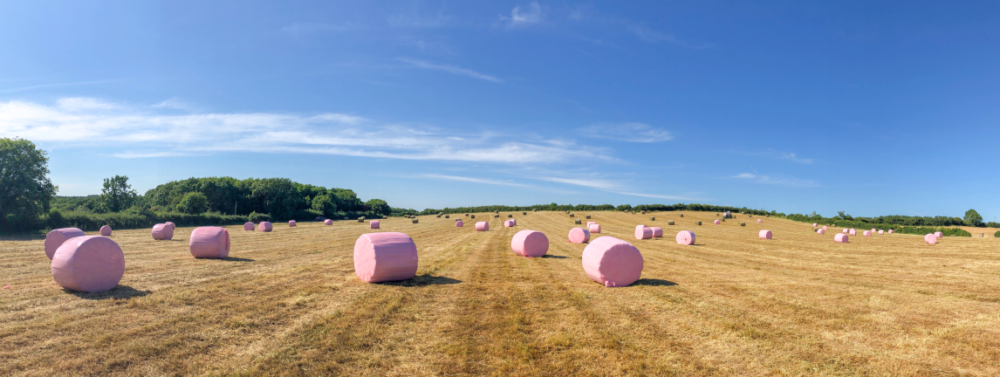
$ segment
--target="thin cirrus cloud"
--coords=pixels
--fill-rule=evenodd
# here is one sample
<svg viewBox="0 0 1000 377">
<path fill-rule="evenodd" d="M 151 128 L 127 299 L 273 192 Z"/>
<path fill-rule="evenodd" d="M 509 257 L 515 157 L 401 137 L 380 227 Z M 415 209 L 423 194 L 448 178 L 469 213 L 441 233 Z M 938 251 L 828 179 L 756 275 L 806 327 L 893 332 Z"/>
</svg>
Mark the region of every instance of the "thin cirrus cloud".
<svg viewBox="0 0 1000 377">
<path fill-rule="evenodd" d="M 599 123 L 584 127 L 580 129 L 582 136 L 593 138 L 602 138 L 630 142 L 648 143 L 668 141 L 674 138 L 672 133 L 664 129 L 653 127 L 647 124 L 633 122 L 631 123 Z"/>
<path fill-rule="evenodd" d="M 612 181 L 597 179 L 579 179 L 548 177 L 540 177 L 539 180 L 591 188 L 612 193 L 623 195 L 663 199 L 688 201 L 697 199 L 689 197 L 670 195 L 650 194 L 629 192 L 620 190 L 620 185 Z"/>
<path fill-rule="evenodd" d="M 504 81 L 496 77 L 481 73 L 468 69 L 449 65 L 435 64 L 421 60 L 406 58 L 398 58 L 397 60 L 408 64 L 413 67 L 418 68 L 439 71 L 462 76 L 499 83 Z"/>
<path fill-rule="evenodd" d="M 155 106 L 138 107 L 88 98 L 64 98 L 51 105 L 19 101 L 0 102 L 0 137 L 18 137 L 38 142 L 59 143 L 69 147 L 88 147 L 97 145 L 111 149 L 111 155 L 122 158 L 151 158 L 222 152 L 294 153 L 397 159 L 478 162 L 510 165 L 563 163 L 581 159 L 610 162 L 620 162 L 607 154 L 608 150 L 572 144 L 533 143 L 487 132 L 464 134 L 453 131 L 382 124 L 366 118 L 350 114 L 328 113 L 307 116 L 290 114 L 260 113 L 164 113 Z M 135 153 L 130 151 L 155 148 L 156 152 Z"/>
<path fill-rule="evenodd" d="M 742 173 L 732 177 L 732 178 L 745 180 L 760 184 L 778 185 L 792 187 L 816 187 L 820 186 L 816 181 L 791 178 L 776 178 L 765 175 L 750 173 Z"/>
<path fill-rule="evenodd" d="M 476 183 L 494 185 L 518 187 L 528 187 L 529 185 L 512 182 L 481 178 L 477 178 L 458 176 L 438 174 L 424 174 L 420 177 L 426 178 L 446 180 Z"/>
<path fill-rule="evenodd" d="M 515 6 L 512 10 L 510 16 L 502 15 L 499 16 L 499 20 L 510 27 L 515 27 L 539 23 L 542 21 L 543 14 L 541 5 L 537 2 L 533 2 L 523 9 L 519 6 Z"/>
<path fill-rule="evenodd" d="M 803 158 L 799 157 L 794 153 L 782 153 L 779 159 L 786 159 L 796 163 L 805 164 L 812 164 L 814 160 L 807 158 Z"/>
</svg>

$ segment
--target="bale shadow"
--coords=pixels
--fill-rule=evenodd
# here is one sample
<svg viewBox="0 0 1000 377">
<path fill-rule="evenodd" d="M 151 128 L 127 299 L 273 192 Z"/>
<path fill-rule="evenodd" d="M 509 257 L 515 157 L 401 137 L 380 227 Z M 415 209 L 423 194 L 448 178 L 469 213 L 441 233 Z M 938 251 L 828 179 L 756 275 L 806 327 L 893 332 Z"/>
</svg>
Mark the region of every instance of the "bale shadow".
<svg viewBox="0 0 1000 377">
<path fill-rule="evenodd" d="M 422 275 L 417 275 L 412 279 L 400 281 L 374 283 L 376 284 L 393 286 L 412 287 L 420 287 L 434 285 L 449 285 L 463 283 L 459 280 L 441 276 L 434 276 L 427 274 Z"/>
<path fill-rule="evenodd" d="M 30 241 L 45 240 L 46 235 L 42 234 L 30 233 L 24 233 L 22 234 L 6 234 L 0 235 L 0 241 Z"/>
<path fill-rule="evenodd" d="M 228 257 L 221 260 L 227 261 L 238 262 L 255 262 L 255 260 L 254 259 L 244 258 L 232 257 Z"/>
<path fill-rule="evenodd" d="M 564 259 L 568 257 L 564 256 L 551 255 L 545 254 L 547 255 L 543 255 L 542 258 L 547 258 L 560 259 Z"/>
<path fill-rule="evenodd" d="M 145 296 L 151 293 L 151 291 L 145 290 L 137 290 L 129 286 L 123 285 L 119 285 L 109 291 L 94 293 L 79 292 L 70 290 L 64 288 L 64 292 L 72 294 L 80 298 L 90 300 L 121 299 L 128 299 Z"/>
<path fill-rule="evenodd" d="M 640 279 L 631 285 L 654 286 L 677 286 L 678 284 L 674 282 L 669 281 L 660 279 Z"/>
</svg>

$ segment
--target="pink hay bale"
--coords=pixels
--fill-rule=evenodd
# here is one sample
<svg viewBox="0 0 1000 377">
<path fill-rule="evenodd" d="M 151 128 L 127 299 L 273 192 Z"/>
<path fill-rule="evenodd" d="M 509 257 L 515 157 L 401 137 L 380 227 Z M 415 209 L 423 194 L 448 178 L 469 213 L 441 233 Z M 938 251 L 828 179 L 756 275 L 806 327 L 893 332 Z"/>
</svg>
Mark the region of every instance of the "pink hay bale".
<svg viewBox="0 0 1000 377">
<path fill-rule="evenodd" d="M 171 229 L 176 229 L 176 226 L 173 222 L 169 221 L 168 221 L 164 223 L 164 224 L 171 227 Z"/>
<path fill-rule="evenodd" d="M 99 231 L 100 235 L 106 237 L 110 237 L 112 233 L 112 229 L 109 225 L 105 225 L 101 227 Z"/>
<path fill-rule="evenodd" d="M 852 236 L 856 236 L 857 234 L 857 230 L 855 228 L 851 228 L 850 230 L 849 228 L 849 235 Z"/>
<path fill-rule="evenodd" d="M 863 236 L 868 237 L 870 237 L 872 234 L 872 232 L 867 230 L 863 232 Z"/>
<path fill-rule="evenodd" d="M 874 228 L 873 228 L 869 231 L 874 234 L 875 232 L 876 234 L 876 229 Z"/>
<path fill-rule="evenodd" d="M 660 227 L 650 227 L 650 228 L 652 232 L 652 237 L 655 238 L 661 238 L 663 235 L 663 229 Z"/>
<path fill-rule="evenodd" d="M 884 230 L 880 230 L 882 229 L 878 230 L 878 234 L 881 235 L 885 234 L 884 233 Z"/>
<path fill-rule="evenodd" d="M 166 224 L 156 224 L 152 229 L 151 233 L 154 240 L 171 240 L 174 232 L 174 228 Z"/>
<path fill-rule="evenodd" d="M 258 224 L 257 231 L 260 232 L 271 232 L 273 229 L 273 224 L 269 222 L 265 221 L 263 221 Z"/>
<path fill-rule="evenodd" d="M 888 232 L 890 234 L 894 233 L 894 230 L 893 229 L 889 229 Z"/>
<path fill-rule="evenodd" d="M 324 222 L 325 225 L 333 225 L 333 221 L 330 219 L 325 219 Z"/>
<path fill-rule="evenodd" d="M 595 223 L 591 223 L 588 227 L 588 231 L 593 234 L 597 234 L 601 233 L 601 227 L 600 225 Z"/>
<path fill-rule="evenodd" d="M 406 280 L 415 277 L 418 266 L 418 257 L 417 248 L 411 237 L 403 233 L 393 232 L 363 234 L 359 237 L 354 247 L 354 263 L 356 275 L 363 281 L 371 283 L 378 282 Z"/>
<path fill-rule="evenodd" d="M 606 287 L 624 287 L 632 284 L 640 278 L 644 262 L 642 255 L 636 247 L 625 241 L 609 236 L 597 238 L 585 248 L 582 255 L 582 265 L 588 277 Z"/>
<path fill-rule="evenodd" d="M 229 256 L 230 246 L 230 240 L 229 233 L 225 228 L 208 226 L 210 227 L 200 227 L 196 228 L 192 231 L 189 243 L 189 249 L 193 257 L 198 258 L 207 258 L 224 259 Z"/>
<path fill-rule="evenodd" d="M 825 234 L 825 229 L 819 229 L 815 232 L 818 234 Z"/>
<path fill-rule="evenodd" d="M 835 242 L 840 243 L 847 243 L 849 239 L 848 235 L 843 233 L 839 233 L 835 235 Z"/>
<path fill-rule="evenodd" d="M 714 220 L 714 224 L 719 225 L 721 224 L 720 220 Z"/>
<path fill-rule="evenodd" d="M 849 231 L 849 229 L 845 228 L 844 228 L 842 232 L 843 233 L 848 233 Z"/>
<path fill-rule="evenodd" d="M 696 237 L 694 233 L 690 231 L 686 231 L 681 231 L 677 233 L 675 239 L 678 244 L 685 245 L 694 245 Z"/>
<path fill-rule="evenodd" d="M 574 243 L 585 243 L 589 242 L 590 237 L 590 233 L 588 230 L 581 228 L 572 228 L 568 234 L 568 238 L 569 242 Z"/>
<path fill-rule="evenodd" d="M 81 230 L 77 228 L 61 228 L 59 229 L 54 229 L 47 234 L 44 243 L 44 250 L 47 257 L 51 260 L 59 247 L 63 245 L 68 240 L 72 238 L 85 236 L 85 233 Z"/>
<path fill-rule="evenodd" d="M 924 241 L 929 244 L 933 245 L 937 243 L 938 239 L 938 237 L 934 234 L 928 234 L 924 236 Z"/>
<path fill-rule="evenodd" d="M 812 225 L 813 227 L 817 227 L 819 225 L 817 223 L 813 223 Z"/>
<path fill-rule="evenodd" d="M 513 226 L 510 220 L 506 220 L 508 221 L 504 221 L 503 226 L 506 227 L 511 227 Z"/>
<path fill-rule="evenodd" d="M 512 226 L 517 226 L 517 222 L 516 219 L 512 219 L 508 221 L 511 221 Z"/>
<path fill-rule="evenodd" d="M 296 221 L 294 220 L 290 220 L 288 223 L 289 227 L 296 227 L 297 225 Z"/>
<path fill-rule="evenodd" d="M 828 228 L 828 227 L 824 225 L 822 228 L 823 230 L 827 230 Z"/>
<path fill-rule="evenodd" d="M 651 239 L 653 235 L 653 230 L 648 227 L 644 225 L 637 225 L 634 232 L 635 238 L 639 240 L 646 239 Z"/>
<path fill-rule="evenodd" d="M 475 226 L 476 231 L 487 231 L 489 230 L 489 226 L 488 222 L 477 222 Z"/>
<path fill-rule="evenodd" d="M 54 279 L 59 285 L 69 290 L 92 293 L 105 291 L 115 288 L 121 280 L 125 270 L 125 260 L 122 250 L 118 244 L 109 238 L 101 236 L 84 236 L 71 239 L 61 245 L 54 254 L 51 265 L 51 272 Z"/>
<path fill-rule="evenodd" d="M 458 227 L 464 227 L 464 223 L 460 220 L 457 220 L 455 224 L 457 228 Z"/>
<path fill-rule="evenodd" d="M 378 220 L 371 220 L 369 224 L 370 225 L 370 229 L 380 229 L 380 221 Z"/>
<path fill-rule="evenodd" d="M 758 236 L 759 238 L 764 240 L 768 240 L 772 239 L 772 232 L 768 230 L 761 230 Z"/>
<path fill-rule="evenodd" d="M 597 223 L 593 221 L 588 221 L 587 224 L 588 229 L 590 225 L 595 224 Z"/>
<path fill-rule="evenodd" d="M 243 225 L 243 229 L 246 231 L 252 231 L 255 229 L 255 225 L 251 222 L 247 222 Z"/>
<path fill-rule="evenodd" d="M 943 238 L 943 233 L 940 231 L 933 233 L 936 237 L 940 239 L 941 238 Z"/>
<path fill-rule="evenodd" d="M 526 257 L 540 257 L 545 255 L 549 247 L 549 242 L 546 236 L 541 232 L 530 230 L 522 230 L 515 234 L 511 242 L 511 246 L 515 254 Z"/>
</svg>

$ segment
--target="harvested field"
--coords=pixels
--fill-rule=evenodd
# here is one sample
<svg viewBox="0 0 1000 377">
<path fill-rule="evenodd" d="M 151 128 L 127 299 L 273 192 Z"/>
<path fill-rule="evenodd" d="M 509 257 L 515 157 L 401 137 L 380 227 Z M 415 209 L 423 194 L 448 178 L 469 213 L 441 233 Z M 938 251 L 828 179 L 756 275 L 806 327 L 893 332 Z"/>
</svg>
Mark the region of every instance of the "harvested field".
<svg viewBox="0 0 1000 377">
<path fill-rule="evenodd" d="M 664 211 L 654 215 L 677 224 L 664 227 L 664 238 L 637 241 L 632 234 L 643 218 L 619 212 L 591 212 L 603 233 L 635 244 L 646 258 L 642 279 L 630 287 L 608 289 L 590 280 L 582 271 L 580 255 L 586 244 L 569 244 L 565 238 L 574 221 L 561 212 L 534 212 L 509 229 L 489 215 L 490 232 L 454 227 L 454 220 L 422 216 L 416 225 L 403 218 L 382 219 L 381 230 L 370 230 L 365 222 L 337 221 L 331 226 L 310 222 L 265 233 L 243 231 L 241 225 L 229 226 L 233 246 L 228 260 L 193 260 L 187 246 L 192 228 L 177 228 L 173 241 L 153 241 L 148 230 L 115 230 L 112 237 L 126 253 L 126 273 L 117 289 L 100 295 L 65 292 L 52 279 L 40 238 L 0 240 L 0 284 L 11 288 L 0 290 L 0 360 L 1 375 L 325 375 L 405 376 L 422 375 L 678 375 L 808 376 L 893 375 L 1000 375 L 1000 239 L 988 238 L 945 237 L 938 245 L 924 245 L 921 235 L 879 235 L 851 238 L 848 244 L 833 243 L 833 234 L 816 235 L 810 225 L 773 218 L 761 223 L 711 225 L 716 213 L 686 212 L 684 217 Z M 353 275 L 352 248 L 359 234 L 397 230 L 411 235 L 419 249 L 420 263 L 416 280 L 368 285 Z M 542 230 L 551 241 L 547 257 L 519 258 L 510 249 L 511 236 L 523 229 Z M 697 233 L 696 246 L 677 245 L 673 236 L 682 229 Z M 758 240 L 759 229 L 772 230 L 774 240 Z"/>
</svg>

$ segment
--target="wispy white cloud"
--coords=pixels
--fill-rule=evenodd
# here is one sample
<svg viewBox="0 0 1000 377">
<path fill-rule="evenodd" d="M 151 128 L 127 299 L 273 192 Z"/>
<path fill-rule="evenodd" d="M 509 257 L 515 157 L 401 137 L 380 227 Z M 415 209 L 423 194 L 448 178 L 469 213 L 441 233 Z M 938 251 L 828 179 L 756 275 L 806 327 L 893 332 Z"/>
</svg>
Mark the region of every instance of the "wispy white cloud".
<svg viewBox="0 0 1000 377">
<path fill-rule="evenodd" d="M 414 67 L 423 69 L 436 70 L 449 73 L 498 83 L 502 83 L 503 81 L 497 77 L 481 73 L 468 69 L 447 65 L 434 64 L 432 63 L 420 60 L 405 58 L 398 58 L 397 60 L 409 64 Z"/>
<path fill-rule="evenodd" d="M 782 153 L 780 157 L 782 159 L 786 159 L 797 163 L 804 164 L 812 164 L 814 160 L 807 158 L 803 158 L 799 157 L 794 153 Z"/>
<path fill-rule="evenodd" d="M 673 139 L 673 135 L 669 131 L 659 128 L 653 127 L 644 123 L 622 123 L 618 124 L 604 123 L 597 123 L 580 129 L 581 134 L 586 137 L 595 138 L 601 138 L 631 142 L 640 142 L 644 143 L 668 141 Z"/>
<path fill-rule="evenodd" d="M 776 185 L 794 187 L 816 187 L 820 186 L 816 181 L 808 180 L 804 180 L 793 178 L 776 178 L 764 175 L 749 173 L 742 173 L 732 177 L 733 178 L 746 180 L 761 184 Z"/>
<path fill-rule="evenodd" d="M 476 178 L 437 174 L 423 174 L 422 177 L 427 178 L 440 179 L 456 181 L 468 182 L 486 184 L 519 187 L 528 187 L 529 185 L 506 181 L 494 180 L 495 179 Z"/>
<path fill-rule="evenodd" d="M 597 179 L 573 179 L 550 177 L 541 177 L 540 180 L 559 183 L 581 186 L 605 190 L 614 190 L 617 186 L 615 183 L 610 181 Z"/>
<path fill-rule="evenodd" d="M 515 6 L 512 10 L 510 16 L 500 15 L 499 20 L 511 27 L 515 27 L 539 23 L 542 21 L 543 15 L 542 7 L 536 2 L 532 2 L 524 10 L 519 6 Z"/>
<path fill-rule="evenodd" d="M 638 193 L 620 192 L 616 192 L 614 193 L 625 195 L 641 197 L 657 198 L 661 199 L 676 200 L 687 201 L 696 200 L 700 200 L 695 198 L 669 195 L 647 194 Z"/>
<path fill-rule="evenodd" d="M 444 10 L 440 10 L 430 15 L 422 12 L 416 7 L 409 8 L 411 9 L 390 15 L 386 19 L 389 25 L 396 27 L 417 28 L 435 28 L 444 26 L 449 21 L 451 17 L 445 14 Z"/>
<path fill-rule="evenodd" d="M 193 110 L 197 107 L 185 101 L 175 98 L 171 98 L 158 103 L 151 106 L 154 108 L 166 109 L 185 110 Z"/>
<path fill-rule="evenodd" d="M 4 89 L 0 89 L 0 93 L 8 93 L 32 90 L 35 89 L 72 86 L 89 85 L 109 83 L 113 82 L 118 80 L 98 80 L 94 81 L 83 81 L 77 82 L 59 83 L 45 84 L 26 86 L 21 87 Z"/>
<path fill-rule="evenodd" d="M 121 158 L 125 159 L 146 158 L 174 157 L 186 156 L 190 156 L 192 155 L 187 153 L 171 152 L 154 152 L 150 153 L 134 152 L 125 152 L 112 154 L 113 157 Z"/>
</svg>

